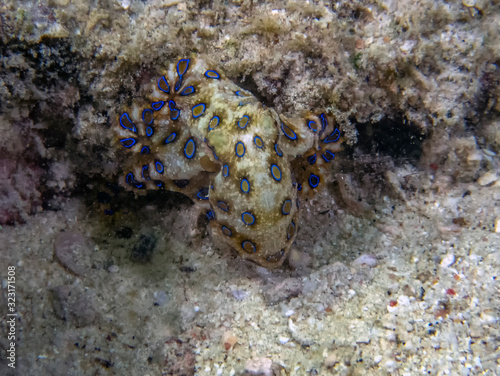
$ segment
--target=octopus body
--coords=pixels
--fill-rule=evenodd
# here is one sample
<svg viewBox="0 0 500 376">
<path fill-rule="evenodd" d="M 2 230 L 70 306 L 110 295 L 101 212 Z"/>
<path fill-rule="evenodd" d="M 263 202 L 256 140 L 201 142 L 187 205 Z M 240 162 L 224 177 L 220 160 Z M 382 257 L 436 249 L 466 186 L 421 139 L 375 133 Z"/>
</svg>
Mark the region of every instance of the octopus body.
<svg viewBox="0 0 500 376">
<path fill-rule="evenodd" d="M 299 118 L 288 118 L 263 105 L 251 94 L 225 78 L 222 72 L 210 67 L 201 59 L 181 59 L 166 70 L 151 84 L 151 93 L 146 100 L 139 101 L 119 115 L 115 129 L 119 146 L 129 152 L 121 182 L 123 186 L 134 190 L 165 189 L 184 193 L 205 208 L 211 221 L 212 234 L 221 238 L 243 257 L 269 268 L 279 267 L 283 262 L 297 233 L 298 219 L 298 196 L 312 193 L 323 181 L 321 168 L 335 157 L 341 132 L 329 125 L 325 115 L 306 114 Z"/>
</svg>

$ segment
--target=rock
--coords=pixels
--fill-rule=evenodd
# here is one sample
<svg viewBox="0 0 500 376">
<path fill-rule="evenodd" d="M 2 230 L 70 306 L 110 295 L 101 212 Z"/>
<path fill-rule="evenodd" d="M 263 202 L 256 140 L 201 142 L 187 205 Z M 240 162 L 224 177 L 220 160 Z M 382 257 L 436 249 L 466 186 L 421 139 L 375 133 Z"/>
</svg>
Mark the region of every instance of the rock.
<svg viewBox="0 0 500 376">
<path fill-rule="evenodd" d="M 253 358 L 248 360 L 247 361 L 245 367 L 245 375 L 248 376 L 252 375 L 253 376 L 273 376 L 272 364 L 272 360 L 267 358 Z"/>
<path fill-rule="evenodd" d="M 54 244 L 54 251 L 55 257 L 61 265 L 73 273 L 79 276 L 82 276 L 86 274 L 90 268 L 90 256 L 92 249 L 83 234 L 78 231 L 66 231 L 60 233 L 57 237 Z"/>
<path fill-rule="evenodd" d="M 57 317 L 70 323 L 77 327 L 84 327 L 92 324 L 95 322 L 97 315 L 97 311 L 95 305 L 95 299 L 96 299 L 94 291 L 90 289 L 86 290 L 78 286 L 62 285 L 53 289 L 52 292 L 53 301 L 52 301 L 54 312 Z"/>
<path fill-rule="evenodd" d="M 273 305 L 293 297 L 297 297 L 302 291 L 302 283 L 301 279 L 297 278 L 288 278 L 277 282 L 272 280 L 267 283 L 265 287 L 263 292 L 264 298 L 269 305 Z"/>
<path fill-rule="evenodd" d="M 141 263 L 143 264 L 151 262 L 154 249 L 156 245 L 156 238 L 152 235 L 150 236 L 142 234 L 133 249 L 130 258 L 132 262 L 137 263 Z"/>
</svg>

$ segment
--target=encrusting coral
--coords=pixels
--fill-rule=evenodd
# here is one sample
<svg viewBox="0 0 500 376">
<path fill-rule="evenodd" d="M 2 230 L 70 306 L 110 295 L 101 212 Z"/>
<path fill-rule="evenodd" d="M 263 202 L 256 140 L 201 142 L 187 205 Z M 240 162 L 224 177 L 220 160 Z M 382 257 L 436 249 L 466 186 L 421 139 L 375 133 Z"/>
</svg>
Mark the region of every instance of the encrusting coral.
<svg viewBox="0 0 500 376">
<path fill-rule="evenodd" d="M 298 207 L 298 195 L 310 195 L 325 181 L 321 169 L 333 159 L 340 146 L 340 130 L 329 123 L 325 114 L 315 115 L 308 113 L 301 117 L 288 118 L 260 103 L 253 95 L 226 79 L 222 73 L 210 67 L 200 58 L 181 59 L 166 70 L 161 77 L 153 82 L 149 98 L 138 102 L 119 115 L 115 129 L 118 137 L 117 146 L 131 153 L 123 168 L 122 185 L 133 190 L 164 189 L 184 193 L 207 210 L 214 236 L 219 236 L 243 257 L 268 268 L 279 267 L 283 262 L 297 233 Z"/>
</svg>

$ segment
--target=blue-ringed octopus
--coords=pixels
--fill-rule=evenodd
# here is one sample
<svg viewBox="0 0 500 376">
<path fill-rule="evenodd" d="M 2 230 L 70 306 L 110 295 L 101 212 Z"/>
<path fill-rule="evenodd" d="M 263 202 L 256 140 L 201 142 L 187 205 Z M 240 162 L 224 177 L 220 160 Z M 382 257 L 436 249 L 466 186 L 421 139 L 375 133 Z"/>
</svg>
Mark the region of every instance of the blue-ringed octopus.
<svg viewBox="0 0 500 376">
<path fill-rule="evenodd" d="M 153 81 L 147 98 L 136 102 L 118 115 L 114 128 L 117 146 L 128 152 L 120 182 L 122 186 L 135 190 L 162 189 L 184 193 L 206 210 L 213 236 L 219 237 L 244 258 L 268 268 L 275 268 L 281 266 L 297 233 L 299 214 L 299 196 L 312 194 L 323 182 L 322 168 L 333 159 L 340 148 L 341 135 L 339 130 L 325 114 L 306 113 L 299 117 L 287 117 L 262 104 L 250 93 L 227 79 L 222 72 L 210 66 L 200 58 L 181 58 L 172 64 Z"/>
</svg>

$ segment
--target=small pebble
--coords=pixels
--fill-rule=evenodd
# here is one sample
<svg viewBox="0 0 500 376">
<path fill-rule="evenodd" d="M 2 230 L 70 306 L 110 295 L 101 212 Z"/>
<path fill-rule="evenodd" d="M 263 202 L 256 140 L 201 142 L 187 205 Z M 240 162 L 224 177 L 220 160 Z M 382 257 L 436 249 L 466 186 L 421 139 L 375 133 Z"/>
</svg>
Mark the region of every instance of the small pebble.
<svg viewBox="0 0 500 376">
<path fill-rule="evenodd" d="M 267 358 L 253 358 L 246 361 L 245 369 L 246 375 L 267 376 L 273 376 L 272 367 L 272 360 Z"/>
<path fill-rule="evenodd" d="M 497 173 L 493 171 L 489 171 L 485 173 L 478 178 L 477 183 L 482 186 L 486 186 L 493 183 L 494 182 L 498 179 Z"/>
<path fill-rule="evenodd" d="M 119 272 L 120 269 L 119 268 L 117 265 L 116 266 L 115 264 L 111 265 L 108 269 L 109 272 L 111 273 L 115 273 Z"/>
<path fill-rule="evenodd" d="M 223 334 L 222 339 L 222 340 L 225 351 L 228 351 L 233 348 L 234 345 L 238 342 L 238 338 L 230 331 L 227 331 Z"/>
<path fill-rule="evenodd" d="M 377 265 L 377 260 L 375 256 L 370 254 L 363 254 L 353 261 L 353 265 L 363 266 L 374 267 Z"/>
<path fill-rule="evenodd" d="M 332 368 L 333 367 L 338 363 L 336 355 L 333 352 L 326 357 L 324 361 L 324 365 L 328 368 Z"/>
<path fill-rule="evenodd" d="M 73 273 L 80 276 L 85 275 L 90 266 L 90 256 L 92 249 L 87 242 L 83 234 L 78 231 L 66 231 L 60 233 L 57 237 L 54 244 L 54 251 L 55 257 L 59 262 L 63 266 Z"/>
<path fill-rule="evenodd" d="M 447 254 L 442 260 L 440 264 L 441 267 L 445 267 L 445 268 L 449 267 L 455 262 L 455 258 L 454 254 Z"/>
<path fill-rule="evenodd" d="M 96 320 L 97 314 L 95 293 L 90 289 L 84 289 L 78 286 L 63 285 L 57 287 L 52 290 L 52 294 L 53 298 L 52 303 L 55 315 L 63 320 L 71 323 L 78 328 L 87 326 L 93 324 Z"/>
</svg>

